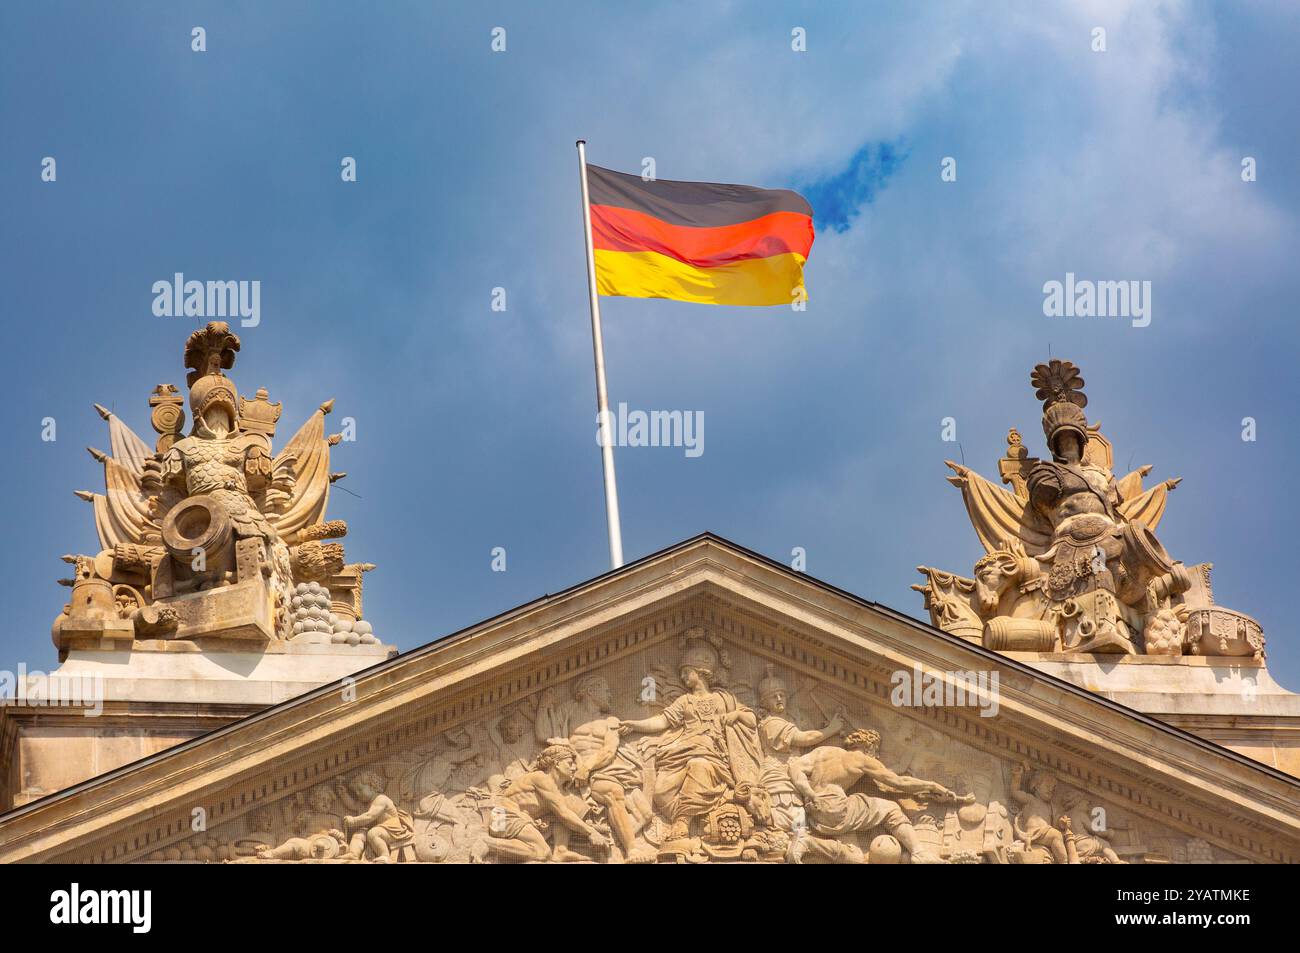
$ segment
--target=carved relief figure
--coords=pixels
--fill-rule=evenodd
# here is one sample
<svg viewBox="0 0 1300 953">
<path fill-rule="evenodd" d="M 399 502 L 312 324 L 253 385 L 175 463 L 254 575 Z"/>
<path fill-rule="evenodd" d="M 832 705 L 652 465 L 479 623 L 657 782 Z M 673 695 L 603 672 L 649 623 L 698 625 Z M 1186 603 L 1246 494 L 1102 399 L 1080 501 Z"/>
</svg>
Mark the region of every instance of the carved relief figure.
<svg viewBox="0 0 1300 953">
<path fill-rule="evenodd" d="M 760 753 L 756 714 L 720 685 L 721 665 L 717 651 L 704 640 L 696 640 L 685 650 L 678 669 L 687 690 L 658 715 L 645 719 L 623 721 L 620 731 L 657 734 L 653 747 L 655 780 L 654 805 L 670 822 L 669 840 L 684 840 L 690 836 L 692 820 L 703 816 L 732 796 L 747 797 L 759 778 Z"/>
<path fill-rule="evenodd" d="M 537 746 L 528 736 L 532 725 L 519 705 L 507 710 L 499 720 L 489 722 L 488 732 L 495 749 L 496 763 L 502 766 L 501 774 L 507 778 L 514 778 L 526 772 L 535 754 Z"/>
<path fill-rule="evenodd" d="M 1012 768 L 1010 795 L 1019 808 L 1014 821 L 1014 828 L 1022 854 L 1031 858 L 1036 847 L 1047 851 L 1051 863 L 1068 864 L 1065 836 L 1055 825 L 1057 817 L 1052 803 L 1056 787 L 1056 778 L 1048 772 L 1030 772 L 1027 765 L 1019 764 Z M 1024 783 L 1027 772 L 1030 780 Z M 1025 862 L 1035 862 L 1027 858 Z"/>
<path fill-rule="evenodd" d="M 301 835 L 306 836 L 323 831 L 341 827 L 343 822 L 338 810 L 338 801 L 334 792 L 328 785 L 318 784 L 307 792 L 305 808 L 298 813 L 294 821 L 294 829 Z"/>
<path fill-rule="evenodd" d="M 612 698 L 607 678 L 597 672 L 577 678 L 573 684 L 573 703 L 567 709 L 564 723 L 570 726 L 569 740 L 578 756 L 575 783 L 579 790 L 586 790 L 596 806 L 603 810 L 621 853 L 629 862 L 646 862 L 653 859 L 655 851 L 646 844 L 637 845 L 637 835 L 653 813 L 648 800 L 642 789 L 647 768 L 636 744 L 621 745 L 620 719 L 612 715 Z"/>
<path fill-rule="evenodd" d="M 488 850 L 507 859 L 517 861 L 585 861 L 587 857 L 568 848 L 564 838 L 558 838 L 553 847 L 547 840 L 546 833 L 553 825 L 583 835 L 591 846 L 602 849 L 608 846 L 608 839 L 584 819 L 585 808 L 571 791 L 578 768 L 578 754 L 567 740 L 556 739 L 543 750 L 527 773 L 512 781 L 485 804 L 485 821 L 489 835 Z"/>
<path fill-rule="evenodd" d="M 843 712 L 836 712 L 822 729 L 801 730 L 789 717 L 788 709 L 789 693 L 785 682 L 776 674 L 774 666 L 767 665 L 763 679 L 759 683 L 759 732 L 765 751 L 776 753 L 787 753 L 793 750 L 817 747 L 840 733 L 846 725 Z"/>
<path fill-rule="evenodd" d="M 384 792 L 384 779 L 377 771 L 363 770 L 355 776 L 349 789 L 357 800 L 368 805 L 363 813 L 344 817 L 344 828 L 350 835 L 345 857 L 356 860 L 368 857 L 378 862 L 390 862 L 392 850 L 410 843 L 414 830 L 411 814 L 397 806 Z"/>
<path fill-rule="evenodd" d="M 1065 838 L 1069 863 L 1100 863 L 1117 864 L 1124 863 L 1113 848 L 1109 840 L 1099 829 L 1087 806 L 1087 799 L 1081 791 L 1066 788 L 1061 794 L 1060 799 L 1063 813 L 1057 822 Z"/>
<path fill-rule="evenodd" d="M 270 860 L 327 860 L 345 856 L 347 837 L 341 830 L 332 829 L 323 833 L 300 837 L 293 837 L 276 847 L 263 846 L 259 848 L 256 855 L 259 859 Z"/>
<path fill-rule="evenodd" d="M 504 775 L 513 777 L 524 772 L 531 761 L 531 744 L 522 745 L 519 751 L 514 747 L 524 736 L 527 727 L 517 721 L 512 712 L 507 712 L 496 725 L 473 731 L 463 727 L 439 734 L 432 742 L 418 747 L 411 753 L 415 763 L 407 767 L 401 774 L 398 790 L 403 797 L 419 798 L 429 794 L 468 789 L 481 783 L 491 771 L 498 770 Z M 512 740 L 507 747 L 496 741 L 507 733 Z M 526 752 L 529 756 L 528 762 L 519 763 Z"/>
<path fill-rule="evenodd" d="M 823 744 L 844 730 L 846 723 L 842 712 L 837 711 L 821 730 L 802 730 L 790 719 L 788 710 L 789 692 L 785 682 L 777 674 L 774 666 L 768 665 L 758 687 L 759 703 L 759 733 L 764 753 L 760 779 L 768 795 L 775 828 L 788 832 L 806 826 L 806 817 L 801 799 L 790 777 L 782 756 Z"/>
<path fill-rule="evenodd" d="M 847 793 L 860 781 L 867 780 L 883 791 L 912 795 L 927 799 L 965 803 L 973 801 L 973 795 L 960 796 L 937 783 L 894 773 L 877 759 L 880 737 L 878 732 L 867 729 L 853 731 L 844 739 L 845 747 L 824 746 L 789 760 L 788 768 L 793 785 L 803 799 L 811 834 L 809 847 L 838 859 L 843 856 L 837 845 L 824 844 L 824 835 L 834 838 L 879 827 L 886 829 L 909 854 L 913 863 L 935 862 L 939 859 L 919 845 L 911 823 L 896 801 L 860 793 Z"/>
</svg>

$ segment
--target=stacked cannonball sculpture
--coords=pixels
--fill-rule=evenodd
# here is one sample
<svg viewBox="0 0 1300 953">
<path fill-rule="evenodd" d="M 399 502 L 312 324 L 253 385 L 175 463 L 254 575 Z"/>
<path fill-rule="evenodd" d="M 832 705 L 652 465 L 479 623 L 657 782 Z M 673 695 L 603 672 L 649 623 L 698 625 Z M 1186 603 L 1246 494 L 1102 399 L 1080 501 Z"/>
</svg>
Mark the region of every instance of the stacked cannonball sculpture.
<svg viewBox="0 0 1300 953">
<path fill-rule="evenodd" d="M 331 641 L 335 643 L 344 643 L 352 645 L 363 644 L 376 644 L 379 640 L 373 635 L 371 624 L 367 621 L 362 620 L 352 621 L 334 615 Z"/>
<path fill-rule="evenodd" d="M 327 588 L 314 581 L 296 584 L 291 599 L 291 623 L 294 640 L 311 643 L 357 644 L 375 644 L 379 641 L 373 634 L 371 624 L 364 620 L 353 621 L 337 616 L 330 611 L 331 595 Z"/>
</svg>

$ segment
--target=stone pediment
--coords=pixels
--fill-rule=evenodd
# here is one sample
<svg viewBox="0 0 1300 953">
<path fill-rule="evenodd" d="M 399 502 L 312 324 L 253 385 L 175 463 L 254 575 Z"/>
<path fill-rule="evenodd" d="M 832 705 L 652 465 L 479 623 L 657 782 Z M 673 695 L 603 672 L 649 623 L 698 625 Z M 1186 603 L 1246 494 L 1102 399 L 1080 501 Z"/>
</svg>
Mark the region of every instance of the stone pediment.
<svg viewBox="0 0 1300 953">
<path fill-rule="evenodd" d="M 174 748 L 0 817 L 0 861 L 128 862 L 229 860 L 243 862 L 374 860 L 421 861 L 596 860 L 835 862 L 917 860 L 960 862 L 1293 862 L 1300 859 L 1300 781 L 994 652 L 828 586 L 707 534 L 569 590 L 537 601 Z"/>
</svg>

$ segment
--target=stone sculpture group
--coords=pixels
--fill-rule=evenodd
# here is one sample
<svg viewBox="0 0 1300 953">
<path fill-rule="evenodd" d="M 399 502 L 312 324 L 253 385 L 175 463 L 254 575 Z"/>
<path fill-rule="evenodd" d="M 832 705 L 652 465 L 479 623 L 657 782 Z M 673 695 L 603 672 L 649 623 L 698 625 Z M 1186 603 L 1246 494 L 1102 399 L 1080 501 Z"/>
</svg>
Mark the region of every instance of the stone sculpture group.
<svg viewBox="0 0 1300 953">
<path fill-rule="evenodd" d="M 1210 563 L 1189 567 L 1172 559 L 1154 535 L 1177 477 L 1144 489 L 1143 481 L 1152 468 L 1147 464 L 1117 479 L 1112 472 L 1112 445 L 1085 416 L 1084 381 L 1072 363 L 1055 359 L 1035 367 L 1030 380 L 1043 404 L 1042 425 L 1051 459 L 1030 458 L 1017 429 L 1009 431 L 1007 453 L 998 465 L 1004 489 L 952 460 L 946 463 L 956 473 L 948 479 L 962 491 L 969 518 L 985 550 L 970 579 L 929 567 L 917 567 L 928 582 L 912 587 L 923 594 L 934 626 L 999 651 L 1264 657 L 1264 639 L 1259 624 L 1251 617 L 1214 604 L 1209 581 Z"/>
<path fill-rule="evenodd" d="M 252 399 L 241 397 L 225 371 L 232 368 L 241 343 L 224 322 L 213 322 L 191 334 L 183 349 L 193 426 L 186 435 L 184 401 L 175 385 L 159 384 L 149 398 L 157 441 L 152 449 L 115 414 L 96 404 L 109 426 L 111 453 L 89 449 L 105 470 L 106 493 L 77 492 L 93 505 L 100 552 L 63 557 L 75 566 L 71 600 L 54 622 L 52 636 L 61 658 L 73 647 L 125 646 L 159 640 L 234 640 L 255 647 L 278 641 L 372 644 L 378 641 L 361 616 L 362 574 L 375 567 L 366 563 L 346 564 L 340 538 L 347 533 L 344 521 L 325 519 L 329 487 L 345 474 L 330 472 L 330 450 L 342 436 L 325 434 L 324 421 L 334 402 L 325 401 L 278 453 L 271 447 L 281 409 L 261 388 Z"/>
</svg>

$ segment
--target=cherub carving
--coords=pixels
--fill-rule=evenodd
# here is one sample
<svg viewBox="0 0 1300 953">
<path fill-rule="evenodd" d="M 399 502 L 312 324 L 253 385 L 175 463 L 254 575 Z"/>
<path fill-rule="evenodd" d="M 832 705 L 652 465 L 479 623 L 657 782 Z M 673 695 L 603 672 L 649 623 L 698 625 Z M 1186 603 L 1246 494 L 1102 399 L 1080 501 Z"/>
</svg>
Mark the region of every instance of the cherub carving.
<svg viewBox="0 0 1300 953">
<path fill-rule="evenodd" d="M 1056 778 L 1048 772 L 1030 772 L 1028 764 L 1013 765 L 1011 776 L 1010 797 L 1020 807 L 1014 822 L 1014 830 L 1026 853 L 1037 847 L 1047 849 L 1053 863 L 1061 864 L 1069 863 L 1065 835 L 1053 823 L 1055 816 L 1052 804 L 1056 786 Z M 1028 785 L 1024 784 L 1026 772 L 1031 775 Z"/>
<path fill-rule="evenodd" d="M 1112 847 L 1109 839 L 1102 833 L 1089 810 L 1085 795 L 1076 789 L 1066 788 L 1060 796 L 1062 812 L 1058 822 L 1066 843 L 1067 855 L 1070 863 L 1100 863 L 1119 864 L 1124 863 Z"/>
<path fill-rule="evenodd" d="M 350 859 L 362 859 L 368 855 L 377 862 L 388 862 L 391 858 L 390 851 L 409 843 L 414 832 L 413 820 L 409 812 L 401 809 L 383 792 L 384 780 L 378 772 L 366 769 L 359 772 L 352 780 L 350 794 L 369 806 L 361 814 L 345 816 L 344 827 L 350 835 L 346 857 Z M 342 785 L 340 795 L 345 804 L 355 802 L 346 792 L 347 788 Z"/>
<path fill-rule="evenodd" d="M 340 826 L 341 820 L 338 810 L 338 802 L 333 790 L 325 784 L 319 784 L 309 790 L 306 795 L 304 808 L 298 813 L 294 821 L 294 829 L 300 836 L 308 836 Z"/>
<path fill-rule="evenodd" d="M 263 845 L 257 848 L 256 857 L 261 860 L 288 860 L 297 861 L 313 859 L 334 859 L 343 856 L 346 843 L 346 838 L 343 832 L 337 829 L 332 829 L 324 832 L 302 837 L 291 837 L 277 847 Z"/>
</svg>

